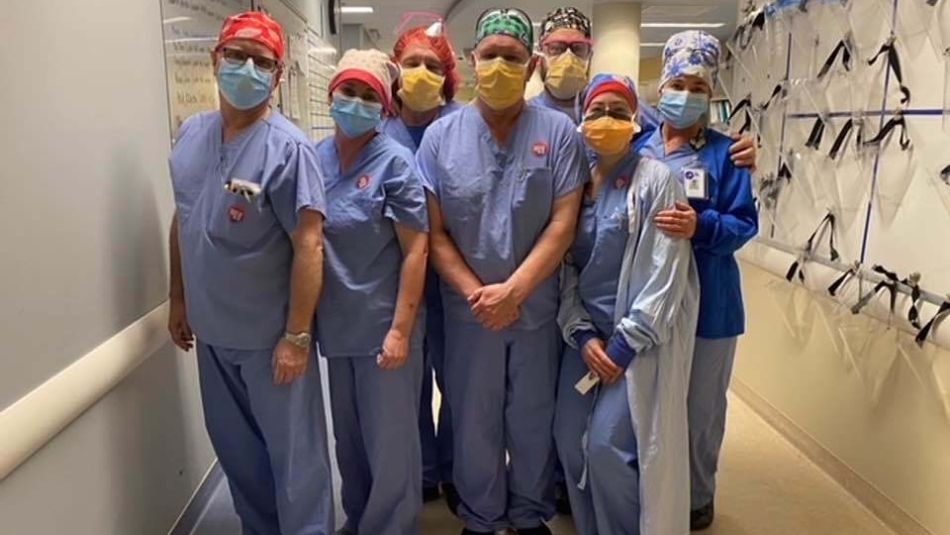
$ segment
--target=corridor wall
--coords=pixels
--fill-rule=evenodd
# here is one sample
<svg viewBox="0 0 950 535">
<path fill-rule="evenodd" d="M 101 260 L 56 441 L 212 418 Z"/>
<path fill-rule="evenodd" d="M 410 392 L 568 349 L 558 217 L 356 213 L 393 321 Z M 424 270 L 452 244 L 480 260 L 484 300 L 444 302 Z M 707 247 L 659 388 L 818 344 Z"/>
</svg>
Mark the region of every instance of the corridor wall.
<svg viewBox="0 0 950 535">
<path fill-rule="evenodd" d="M 950 188 L 944 169 L 950 162 L 950 117 L 945 116 L 950 56 L 950 2 L 905 0 L 783 0 L 757 5 L 728 47 L 731 53 L 723 72 L 734 108 L 747 107 L 737 112 L 731 125 L 761 139 L 760 158 L 755 183 L 761 214 L 760 237 L 741 253 L 749 332 L 741 339 L 734 389 L 899 533 L 949 533 L 950 457 L 950 323 L 935 326 L 920 346 L 914 340 L 950 292 Z M 917 302 L 910 296 L 915 280 L 923 296 Z M 828 288 L 843 279 L 832 296 Z M 844 276 L 855 265 L 854 277 Z"/>
</svg>

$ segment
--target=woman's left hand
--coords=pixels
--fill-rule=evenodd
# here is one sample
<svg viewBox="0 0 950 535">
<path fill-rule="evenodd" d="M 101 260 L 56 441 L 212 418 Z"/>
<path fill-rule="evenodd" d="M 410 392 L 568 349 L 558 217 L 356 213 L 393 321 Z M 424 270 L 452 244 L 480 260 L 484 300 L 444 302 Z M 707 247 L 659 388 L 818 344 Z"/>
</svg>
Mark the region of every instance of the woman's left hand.
<svg viewBox="0 0 950 535">
<path fill-rule="evenodd" d="M 733 163 L 736 167 L 749 169 L 751 172 L 755 172 L 756 168 L 757 149 L 755 143 L 751 137 L 740 135 L 742 134 L 734 134 L 730 137 L 736 142 L 730 147 L 730 157 Z"/>
<path fill-rule="evenodd" d="M 697 226 L 697 214 L 689 204 L 677 201 L 673 209 L 661 211 L 655 217 L 654 221 L 658 229 L 659 229 L 672 238 L 691 239 L 695 234 Z"/>
<path fill-rule="evenodd" d="M 388 370 L 396 370 L 402 367 L 407 362 L 409 349 L 409 339 L 397 330 L 391 329 L 388 333 L 383 343 L 382 350 L 378 357 L 378 365 L 381 369 Z"/>
</svg>

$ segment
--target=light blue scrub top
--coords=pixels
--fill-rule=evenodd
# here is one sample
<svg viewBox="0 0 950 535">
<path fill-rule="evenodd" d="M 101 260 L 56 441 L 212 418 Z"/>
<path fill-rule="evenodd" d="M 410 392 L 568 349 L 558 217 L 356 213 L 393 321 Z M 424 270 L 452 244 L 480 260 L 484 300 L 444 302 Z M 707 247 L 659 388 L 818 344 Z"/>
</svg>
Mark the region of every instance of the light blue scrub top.
<svg viewBox="0 0 950 535">
<path fill-rule="evenodd" d="M 564 114 L 526 105 L 505 147 L 500 149 L 476 106 L 467 106 L 460 111 L 439 120 L 430 127 L 417 154 L 417 160 L 425 187 L 439 200 L 445 227 L 467 264 L 485 285 L 505 282 L 526 258 L 549 223 L 555 200 L 576 190 L 588 181 L 589 171 L 582 143 L 573 124 Z M 536 328 L 555 320 L 558 303 L 558 284 L 556 273 L 540 284 L 523 305 L 521 317 L 512 328 L 525 329 Z M 443 299 L 447 320 L 476 323 L 466 299 L 443 282 Z"/>
<path fill-rule="evenodd" d="M 415 153 L 418 149 L 419 144 L 417 144 L 405 123 L 400 116 L 386 118 L 382 123 L 379 130 Z M 462 105 L 453 101 L 446 104 L 442 107 L 436 120 L 462 109 Z"/>
<path fill-rule="evenodd" d="M 183 124 L 170 157 L 170 166 L 179 224 L 179 242 L 189 322 L 198 339 L 206 344 L 240 350 L 272 349 L 285 330 L 293 252 L 290 234 L 296 229 L 299 210 L 310 209 L 324 212 L 325 205 L 323 187 L 312 146 L 301 131 L 275 110 L 227 143 L 222 143 L 222 119 L 219 111 L 194 115 Z M 225 189 L 225 183 L 233 178 L 259 185 L 260 193 L 250 200 Z"/>
<path fill-rule="evenodd" d="M 615 328 L 615 314 L 617 286 L 629 233 L 627 199 L 628 189 L 639 158 L 631 152 L 612 172 L 605 180 L 595 200 L 585 197 L 580 214 L 575 241 L 571 250 L 575 263 L 581 274 L 578 283 L 578 293 L 600 337 L 605 340 L 611 336 Z"/>
<path fill-rule="evenodd" d="M 341 175 L 337 149 L 332 137 L 317 144 L 317 160 L 325 180 L 327 215 L 325 226 L 325 267 L 323 288 L 317 315 L 318 338 L 322 354 L 328 358 L 377 356 L 394 319 L 403 257 L 394 222 L 421 233 L 429 231 L 425 192 L 416 170 L 412 152 L 387 136 L 380 133 L 363 148 L 355 164 L 347 173 Z"/>
</svg>

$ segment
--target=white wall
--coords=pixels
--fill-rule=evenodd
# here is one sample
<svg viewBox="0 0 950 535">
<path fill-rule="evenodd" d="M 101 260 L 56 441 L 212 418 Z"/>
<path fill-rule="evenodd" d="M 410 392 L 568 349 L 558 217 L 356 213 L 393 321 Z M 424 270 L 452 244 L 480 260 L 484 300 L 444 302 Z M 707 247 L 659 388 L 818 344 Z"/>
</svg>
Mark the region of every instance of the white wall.
<svg viewBox="0 0 950 535">
<path fill-rule="evenodd" d="M 166 235 L 173 208 L 166 162 L 170 139 L 162 41 L 160 2 L 153 0 L 102 0 L 93 4 L 59 0 L 37 2 L 10 2 L 0 20 L 5 46 L 0 47 L 0 65 L 5 73 L 0 95 L 4 108 L 0 122 L 0 155 L 3 191 L 0 195 L 0 222 L 4 231 L 4 262 L 0 263 L 0 340 L 4 341 L 0 369 L 0 411 L 162 303 L 167 293 Z M 0 517 L 4 533 L 146 534 L 167 532 L 213 460 L 201 419 L 193 357 L 181 355 L 166 344 L 102 400 L 0 484 Z"/>
</svg>

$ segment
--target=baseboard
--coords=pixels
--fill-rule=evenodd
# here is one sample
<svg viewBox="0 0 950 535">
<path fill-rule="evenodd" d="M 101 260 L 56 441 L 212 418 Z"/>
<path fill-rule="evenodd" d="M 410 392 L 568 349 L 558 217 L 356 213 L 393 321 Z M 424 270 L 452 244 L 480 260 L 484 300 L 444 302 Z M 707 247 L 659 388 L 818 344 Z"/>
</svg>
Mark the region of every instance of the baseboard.
<svg viewBox="0 0 950 535">
<path fill-rule="evenodd" d="M 873 514 L 896 533 L 904 535 L 935 535 L 914 518 L 817 441 L 803 429 L 787 417 L 751 388 L 734 376 L 731 388 L 736 395 L 810 460 L 837 482 Z"/>
<path fill-rule="evenodd" d="M 219 484 L 225 480 L 224 473 L 217 461 L 215 460 L 179 517 L 169 532 L 169 535 L 190 535 L 195 529 Z"/>
</svg>

